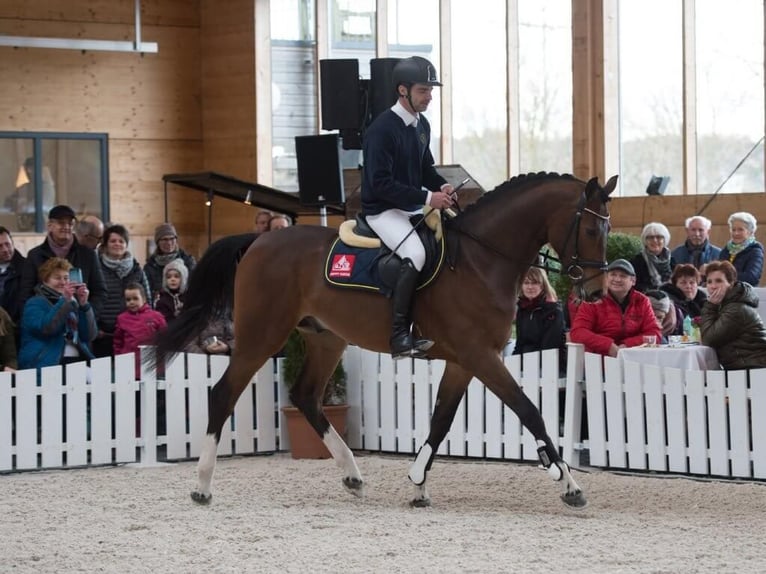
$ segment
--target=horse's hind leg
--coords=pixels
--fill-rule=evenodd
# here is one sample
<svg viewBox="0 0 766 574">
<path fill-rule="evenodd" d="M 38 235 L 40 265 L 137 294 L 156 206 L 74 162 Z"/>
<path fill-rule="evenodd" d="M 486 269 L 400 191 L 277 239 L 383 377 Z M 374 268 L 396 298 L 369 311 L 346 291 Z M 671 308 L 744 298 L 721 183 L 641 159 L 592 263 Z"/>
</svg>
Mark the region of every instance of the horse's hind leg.
<svg viewBox="0 0 766 574">
<path fill-rule="evenodd" d="M 459 404 L 471 379 L 471 374 L 454 363 L 447 363 L 445 370 L 439 385 L 436 402 L 432 416 L 429 435 L 425 443 L 419 450 L 415 460 L 411 466 L 408 476 L 415 486 L 415 494 L 410 504 L 415 507 L 425 507 L 430 506 L 431 502 L 426 486 L 427 473 L 430 469 L 435 454 L 450 428 Z"/>
<path fill-rule="evenodd" d="M 234 351 L 229 366 L 221 378 L 213 387 L 209 397 L 207 433 L 203 442 L 197 468 L 198 478 L 198 488 L 190 494 L 193 501 L 202 504 L 209 504 L 212 498 L 212 480 L 216 463 L 217 446 L 220 440 L 222 428 L 226 420 L 232 413 L 239 397 L 250 381 L 253 375 L 265 362 L 268 356 L 259 356 L 251 349 L 244 349 L 238 346 Z"/>
<path fill-rule="evenodd" d="M 290 391 L 290 398 L 293 405 L 299 409 L 324 442 L 337 464 L 344 472 L 343 485 L 347 490 L 357 496 L 363 496 L 363 481 L 352 452 L 343 439 L 331 425 L 322 410 L 323 397 L 325 388 L 343 354 L 347 345 L 346 341 L 331 332 L 312 322 L 307 322 L 298 327 L 305 343 L 305 356 L 304 363 L 297 381 Z"/>
<path fill-rule="evenodd" d="M 568 464 L 562 460 L 546 430 L 544 421 L 538 409 L 524 393 L 508 371 L 498 356 L 493 354 L 476 361 L 476 374 L 484 384 L 512 409 L 524 426 L 530 431 L 537 441 L 538 455 L 542 465 L 553 479 L 564 483 L 564 491 L 561 497 L 562 501 L 569 506 L 581 509 L 587 505 L 587 501 L 581 489 L 572 476 Z"/>
</svg>

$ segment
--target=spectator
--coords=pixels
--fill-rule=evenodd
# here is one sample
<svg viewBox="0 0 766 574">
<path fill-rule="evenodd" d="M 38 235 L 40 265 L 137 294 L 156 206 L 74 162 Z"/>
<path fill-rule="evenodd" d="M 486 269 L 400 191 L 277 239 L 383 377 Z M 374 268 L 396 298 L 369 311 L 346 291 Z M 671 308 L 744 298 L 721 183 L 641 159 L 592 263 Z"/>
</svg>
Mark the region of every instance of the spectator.
<svg viewBox="0 0 766 574">
<path fill-rule="evenodd" d="M 270 211 L 266 210 L 259 210 L 256 215 L 255 220 L 255 227 L 254 232 L 260 234 L 269 231 L 269 223 L 274 214 Z"/>
<path fill-rule="evenodd" d="M 93 215 L 84 215 L 77 223 L 75 227 L 75 236 L 80 244 L 85 246 L 91 249 L 96 250 L 102 240 L 104 233 L 104 224 L 99 218 Z"/>
<path fill-rule="evenodd" d="M 700 325 L 701 339 L 702 343 L 715 349 L 723 369 L 745 369 L 766 367 L 766 331 L 758 312 L 758 299 L 749 283 L 738 281 L 736 268 L 727 260 L 708 263 L 706 279 L 708 292 L 708 299 L 703 308 Z"/>
<path fill-rule="evenodd" d="M 271 231 L 286 228 L 290 226 L 291 224 L 290 218 L 286 215 L 282 214 L 275 214 L 270 218 L 269 222 L 269 226 L 268 230 Z"/>
<path fill-rule="evenodd" d="M 684 316 L 681 310 L 676 307 L 667 293 L 661 290 L 651 290 L 646 292 L 646 296 L 649 298 L 653 311 L 661 330 L 663 343 L 668 343 L 668 338 L 672 335 L 683 335 L 683 322 Z"/>
<path fill-rule="evenodd" d="M 181 311 L 183 307 L 183 299 L 188 283 L 188 276 L 189 272 L 182 259 L 177 259 L 166 264 L 163 273 L 163 282 L 155 308 L 164 316 L 168 323 L 177 316 Z"/>
<path fill-rule="evenodd" d="M 645 292 L 651 289 L 657 289 L 670 279 L 674 262 L 671 257 L 670 251 L 667 247 L 670 241 L 670 234 L 666 226 L 661 223 L 653 222 L 644 225 L 641 235 L 642 250 L 630 261 L 635 269 L 636 283 L 635 287 L 638 291 Z"/>
<path fill-rule="evenodd" d="M 163 270 L 166 264 L 176 259 L 181 259 L 189 273 L 193 270 L 196 262 L 192 256 L 179 248 L 177 234 L 174 226 L 170 223 L 164 223 L 156 227 L 155 232 L 156 249 L 148 259 L 144 267 L 144 271 L 148 280 L 150 291 L 150 295 L 156 299 L 163 287 Z"/>
<path fill-rule="evenodd" d="M 572 342 L 585 344 L 585 351 L 616 357 L 620 348 L 643 345 L 643 336 L 655 336 L 658 342 L 661 338 L 661 333 L 650 302 L 646 296 L 634 289 L 636 281 L 635 271 L 631 263 L 624 259 L 617 259 L 608 265 L 606 282 L 607 292 L 601 299 L 593 303 L 582 302 L 575 317 L 570 335 Z"/>
<path fill-rule="evenodd" d="M 671 254 L 674 264 L 692 264 L 697 270 L 702 270 L 703 266 L 709 262 L 719 259 L 721 248 L 710 243 L 709 238 L 709 231 L 713 223 L 707 218 L 700 215 L 696 215 L 686 219 L 685 226 L 687 237 L 686 241 L 674 249 Z"/>
<path fill-rule="evenodd" d="M 72 268 L 71 263 L 65 259 L 58 257 L 52 257 L 42 264 L 39 271 L 40 284 L 35 288 L 35 295 L 26 302 L 22 316 L 21 331 L 21 347 L 18 359 L 20 368 L 38 368 L 94 358 L 89 345 L 98 332 L 93 308 L 88 300 L 89 292 L 86 284 L 69 282 L 69 272 Z"/>
<path fill-rule="evenodd" d="M 555 292 L 546 275 L 542 270 L 536 267 L 530 267 L 524 277 L 521 289 L 522 293 L 517 302 L 516 325 L 516 338 L 513 354 L 521 354 L 548 349 L 559 349 L 559 356 L 560 372 L 565 373 L 566 345 L 564 330 L 564 315 Z"/>
<path fill-rule="evenodd" d="M 64 205 L 57 205 L 50 210 L 47 225 L 48 233 L 44 242 L 30 250 L 23 268 L 19 291 L 19 306 L 24 309 L 25 303 L 33 294 L 39 279 L 39 270 L 46 261 L 55 257 L 66 259 L 72 267 L 80 270 L 82 281 L 87 287 L 89 294 L 88 300 L 96 317 L 100 313 L 106 293 L 106 288 L 97 255 L 94 251 L 80 244 L 73 235 L 73 228 L 76 221 L 75 214 L 71 207 Z"/>
<path fill-rule="evenodd" d="M 234 335 L 232 318 L 229 316 L 213 320 L 186 348 L 186 352 L 204 354 L 230 354 L 234 347 Z"/>
<path fill-rule="evenodd" d="M 10 316 L 4 309 L 0 308 L 0 370 L 13 372 L 18 368 L 15 326 Z"/>
<path fill-rule="evenodd" d="M 753 215 L 747 212 L 735 212 L 728 219 L 731 238 L 720 252 L 719 259 L 731 262 L 736 270 L 739 281 L 755 286 L 759 285 L 762 273 L 764 258 L 764 250 L 762 244 L 755 240 L 754 234 L 757 228 L 757 222 Z"/>
<path fill-rule="evenodd" d="M 99 259 L 107 290 L 103 306 L 98 318 L 99 334 L 93 345 L 93 350 L 96 357 L 102 357 L 111 356 L 113 351 L 113 336 L 117 317 L 125 308 L 126 303 L 124 292 L 128 284 L 137 283 L 144 287 L 144 298 L 148 292 L 148 283 L 141 266 L 128 249 L 129 241 L 129 233 L 123 225 L 110 225 L 103 234 L 104 240 L 98 251 Z"/>
<path fill-rule="evenodd" d="M 21 308 L 19 302 L 19 288 L 24 264 L 26 260 L 15 247 L 11 233 L 7 228 L 0 226 L 0 306 L 7 312 L 14 324 L 18 325 L 21 314 Z"/>
<path fill-rule="evenodd" d="M 701 274 L 693 264 L 689 263 L 683 263 L 675 266 L 669 283 L 664 284 L 661 289 L 668 294 L 676 307 L 680 309 L 684 317 L 688 316 L 692 318 L 700 317 L 703 306 L 707 298 L 707 294 L 699 285 Z"/>
<path fill-rule="evenodd" d="M 141 377 L 139 346 L 150 343 L 155 333 L 167 326 L 164 316 L 159 312 L 150 307 L 145 289 L 142 284 L 133 282 L 127 284 L 124 290 L 125 309 L 116 317 L 113 340 L 113 352 L 115 356 L 120 354 L 135 353 L 136 367 L 136 378 Z"/>
</svg>

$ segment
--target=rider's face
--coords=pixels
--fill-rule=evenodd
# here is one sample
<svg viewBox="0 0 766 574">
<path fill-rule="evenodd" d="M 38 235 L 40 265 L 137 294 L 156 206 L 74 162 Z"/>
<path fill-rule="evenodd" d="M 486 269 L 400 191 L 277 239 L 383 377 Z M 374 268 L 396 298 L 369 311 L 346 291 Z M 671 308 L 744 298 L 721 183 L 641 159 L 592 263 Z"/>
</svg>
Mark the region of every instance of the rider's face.
<svg viewBox="0 0 766 574">
<path fill-rule="evenodd" d="M 415 112 L 420 113 L 426 111 L 432 99 L 432 95 L 433 87 L 423 84 L 414 84 L 410 89 L 410 98 L 412 102 L 411 109 L 408 111 L 415 113 Z M 402 101 L 404 106 L 408 108 L 409 101 L 403 99 Z M 406 94 L 405 88 L 403 86 L 399 89 Z"/>
</svg>

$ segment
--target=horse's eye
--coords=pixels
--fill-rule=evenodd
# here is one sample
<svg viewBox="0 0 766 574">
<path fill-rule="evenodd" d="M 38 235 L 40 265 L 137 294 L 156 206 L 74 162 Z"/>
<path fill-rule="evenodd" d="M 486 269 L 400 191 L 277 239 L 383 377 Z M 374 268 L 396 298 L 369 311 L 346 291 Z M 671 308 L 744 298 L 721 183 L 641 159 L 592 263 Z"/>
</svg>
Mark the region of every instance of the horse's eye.
<svg viewBox="0 0 766 574">
<path fill-rule="evenodd" d="M 599 233 L 597 228 L 587 228 L 586 231 L 586 235 L 590 237 L 597 237 Z"/>
</svg>

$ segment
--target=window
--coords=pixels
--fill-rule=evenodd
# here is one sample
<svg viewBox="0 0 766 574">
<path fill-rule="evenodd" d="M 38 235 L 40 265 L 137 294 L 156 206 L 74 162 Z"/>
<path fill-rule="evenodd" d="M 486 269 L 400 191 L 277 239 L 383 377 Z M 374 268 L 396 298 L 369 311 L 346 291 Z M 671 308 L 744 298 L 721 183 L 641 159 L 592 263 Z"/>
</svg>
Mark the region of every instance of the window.
<svg viewBox="0 0 766 574">
<path fill-rule="evenodd" d="M 68 204 L 78 215 L 93 214 L 106 221 L 109 217 L 108 208 L 108 166 L 106 134 L 75 134 L 20 132 L 0 132 L 0 180 L 6 183 L 0 194 L 0 224 L 14 232 L 43 232 L 46 226 L 48 210 L 56 204 Z"/>
</svg>

